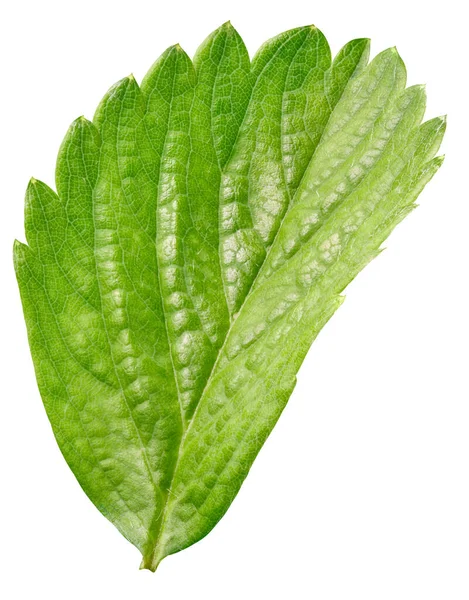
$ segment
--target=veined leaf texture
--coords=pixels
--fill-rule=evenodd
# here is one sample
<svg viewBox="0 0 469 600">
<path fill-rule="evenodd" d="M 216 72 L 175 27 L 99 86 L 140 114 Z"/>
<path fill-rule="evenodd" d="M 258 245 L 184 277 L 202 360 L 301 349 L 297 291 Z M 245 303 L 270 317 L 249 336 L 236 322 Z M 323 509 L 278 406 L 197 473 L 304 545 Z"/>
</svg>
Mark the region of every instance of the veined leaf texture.
<svg viewBox="0 0 469 600">
<path fill-rule="evenodd" d="M 92 122 L 81 117 L 72 123 L 58 154 L 55 191 L 33 178 L 26 192 L 25 224 L 27 245 L 15 241 L 15 264 L 39 389 L 61 451 L 85 492 L 97 507 L 143 555 L 142 567 L 154 570 L 164 557 L 183 549 L 205 536 L 226 512 L 292 392 L 301 363 L 317 334 L 343 301 L 342 290 L 379 251 L 383 240 L 414 207 L 416 198 L 443 161 L 436 154 L 446 127 L 443 117 L 423 122 L 426 95 L 422 86 L 406 87 L 406 69 L 395 48 L 386 50 L 369 62 L 369 40 L 360 38 L 347 43 L 333 60 L 325 36 L 314 26 L 292 29 L 263 44 L 251 62 L 241 37 L 228 22 L 206 38 L 192 61 L 178 45 L 168 49 L 155 63 L 139 86 L 131 75 L 114 85 L 102 99 Z"/>
</svg>

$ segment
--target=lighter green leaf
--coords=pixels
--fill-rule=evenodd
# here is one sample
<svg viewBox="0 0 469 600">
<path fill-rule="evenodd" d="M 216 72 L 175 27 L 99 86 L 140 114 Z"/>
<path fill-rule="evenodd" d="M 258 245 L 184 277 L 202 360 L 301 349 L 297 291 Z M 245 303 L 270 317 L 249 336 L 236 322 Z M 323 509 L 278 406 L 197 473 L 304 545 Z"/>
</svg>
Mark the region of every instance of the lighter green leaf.
<svg viewBox="0 0 469 600">
<path fill-rule="evenodd" d="M 89 498 L 143 554 L 142 566 L 154 570 L 163 558 L 192 544 L 208 533 L 225 513 L 293 391 L 298 370 L 314 338 L 343 301 L 342 290 L 377 253 L 389 233 L 414 208 L 416 198 L 443 161 L 436 155 L 446 124 L 440 117 L 421 124 L 426 107 L 423 86 L 405 88 L 406 70 L 395 48 L 384 51 L 367 66 L 369 43 L 364 38 L 347 43 L 332 62 L 327 40 L 314 26 L 290 30 L 264 44 L 250 64 L 244 43 L 228 22 L 205 39 L 192 62 L 179 46 L 170 47 L 154 64 L 139 87 L 131 75 L 112 87 L 99 105 L 92 124 L 82 117 L 72 123 L 59 152 L 56 173 L 57 193 L 33 178 L 26 192 L 25 226 L 28 245 L 15 241 L 15 264 L 39 389 L 61 451 Z"/>
</svg>

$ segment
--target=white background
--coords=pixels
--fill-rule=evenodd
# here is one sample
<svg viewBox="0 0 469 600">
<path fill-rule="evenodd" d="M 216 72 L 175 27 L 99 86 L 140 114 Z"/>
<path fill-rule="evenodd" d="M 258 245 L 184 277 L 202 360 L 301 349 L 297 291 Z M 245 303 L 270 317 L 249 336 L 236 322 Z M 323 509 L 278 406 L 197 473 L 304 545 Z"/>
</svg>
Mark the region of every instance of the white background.
<svg viewBox="0 0 469 600">
<path fill-rule="evenodd" d="M 2 330 L 0 440 L 1 479 L 0 596 L 6 600 L 41 599 L 55 600 L 147 598 L 208 600 L 255 599 L 376 600 L 469 599 L 469 544 L 468 235 L 468 73 L 467 24 L 456 2 L 348 0 L 264 2 L 248 1 L 81 1 L 18 0 L 3 4 L 1 19 L 1 187 L 0 238 Z M 30 175 L 53 185 L 56 152 L 69 123 L 82 113 L 90 119 L 100 98 L 111 84 L 133 71 L 138 81 L 166 46 L 179 42 L 191 55 L 209 32 L 229 19 L 242 35 L 251 54 L 268 38 L 288 28 L 313 22 L 327 35 L 334 53 L 352 37 L 372 37 L 372 54 L 395 44 L 407 64 L 410 84 L 427 82 L 428 117 L 449 113 L 449 126 L 443 149 L 448 159 L 421 197 L 421 205 L 390 237 L 386 250 L 348 288 L 346 302 L 316 341 L 301 370 L 296 391 L 228 514 L 207 538 L 184 552 L 165 559 L 156 574 L 138 571 L 139 554 L 97 511 L 78 486 L 56 446 L 37 391 L 11 259 L 13 237 L 23 240 L 23 195 Z"/>
</svg>

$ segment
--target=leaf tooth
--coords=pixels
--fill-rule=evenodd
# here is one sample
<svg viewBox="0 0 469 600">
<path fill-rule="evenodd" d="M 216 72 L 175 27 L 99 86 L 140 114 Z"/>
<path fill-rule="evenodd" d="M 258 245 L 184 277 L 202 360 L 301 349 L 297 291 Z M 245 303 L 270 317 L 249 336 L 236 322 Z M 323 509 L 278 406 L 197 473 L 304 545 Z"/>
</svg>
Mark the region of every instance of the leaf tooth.
<svg viewBox="0 0 469 600">
<path fill-rule="evenodd" d="M 231 20 L 227 20 L 210 34 L 207 39 L 217 34 L 218 33 L 223 32 L 227 34 L 227 35 L 231 35 L 234 34 L 239 35 L 237 31 L 233 25 L 232 26 Z"/>
<path fill-rule="evenodd" d="M 57 226 L 60 221 L 63 225 L 63 208 L 57 194 L 45 183 L 33 177 L 31 177 L 26 190 L 25 199 L 25 228 L 26 238 L 29 246 L 34 250 L 40 247 L 43 252 L 50 252 L 50 240 L 49 231 L 51 225 Z"/>
<path fill-rule="evenodd" d="M 91 125 L 91 122 L 83 115 L 81 115 L 75 119 L 71 124 L 70 127 L 75 127 L 86 126 Z"/>
<path fill-rule="evenodd" d="M 417 154 L 427 160 L 434 156 L 439 149 L 445 133 L 447 124 L 446 116 L 440 116 L 429 120 L 420 125 L 415 134 L 419 140 Z"/>
<path fill-rule="evenodd" d="M 154 92 L 158 89 L 158 93 L 164 91 L 159 89 L 162 83 L 161 78 L 162 73 L 167 74 L 172 73 L 172 77 L 186 75 L 187 79 L 187 85 L 195 85 L 195 71 L 191 59 L 178 43 L 167 48 L 157 59 L 152 65 L 144 77 L 141 84 L 141 90 L 147 101 L 148 110 L 151 112 Z M 171 104 L 171 87 L 165 86 L 166 91 L 165 95 L 166 100 Z M 157 98 L 154 102 L 158 102 Z M 169 97 L 166 97 L 169 93 Z"/>
<path fill-rule="evenodd" d="M 13 256 L 15 269 L 18 274 L 20 268 L 25 264 L 31 251 L 30 247 L 19 240 L 15 239 L 13 245 Z"/>
<path fill-rule="evenodd" d="M 279 46 L 290 43 L 297 38 L 301 38 L 302 34 L 311 35 L 317 35 L 318 32 L 323 37 L 322 33 L 316 29 L 312 30 L 310 26 L 300 26 L 302 27 L 293 28 L 273 37 L 262 44 L 255 54 L 252 61 L 252 69 L 255 76 L 257 76 L 264 66 L 263 61 L 264 56 L 270 52 L 273 49 Z"/>
<path fill-rule="evenodd" d="M 349 42 L 342 47 L 335 57 L 328 73 L 326 74 L 328 79 L 327 86 L 327 93 L 330 106 L 335 106 L 340 97 L 344 92 L 343 73 L 349 70 L 348 64 L 351 64 L 353 70 L 350 75 L 350 79 L 357 77 L 366 67 L 369 61 L 370 47 L 371 42 L 369 38 L 357 38 Z M 354 56 L 358 54 L 360 58 L 358 61 L 354 60 Z"/>
<path fill-rule="evenodd" d="M 119 104 L 129 91 L 135 91 L 135 93 L 140 93 L 140 89 L 132 74 L 121 79 L 111 86 L 103 97 L 96 110 L 93 120 L 93 124 L 100 130 L 107 111 L 110 106 Z"/>
<path fill-rule="evenodd" d="M 70 224 L 74 223 L 73 215 L 83 207 L 90 195 L 90 189 L 96 181 L 98 152 L 101 141 L 98 131 L 94 124 L 83 116 L 79 116 L 71 123 L 64 137 L 59 150 L 56 163 L 55 178 L 57 193 L 65 205 Z"/>
<path fill-rule="evenodd" d="M 67 131 L 65 138 L 75 132 L 75 130 L 86 129 L 91 129 L 89 128 L 96 129 L 92 122 L 93 121 L 88 120 L 83 114 L 72 121 Z M 60 154 L 60 149 L 59 152 Z"/>
</svg>

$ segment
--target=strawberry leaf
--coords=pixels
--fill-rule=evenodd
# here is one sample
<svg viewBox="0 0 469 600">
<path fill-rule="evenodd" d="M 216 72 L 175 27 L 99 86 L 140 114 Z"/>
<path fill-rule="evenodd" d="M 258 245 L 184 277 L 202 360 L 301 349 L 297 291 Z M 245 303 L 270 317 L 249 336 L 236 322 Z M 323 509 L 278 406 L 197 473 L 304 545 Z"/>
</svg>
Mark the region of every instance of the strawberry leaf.
<svg viewBox="0 0 469 600">
<path fill-rule="evenodd" d="M 210 531 L 227 510 L 292 393 L 300 365 L 317 334 L 343 301 L 342 290 L 379 251 L 388 234 L 414 208 L 416 198 L 443 161 L 435 156 L 444 133 L 445 120 L 439 117 L 421 124 L 426 107 L 423 86 L 406 87 L 405 67 L 395 49 L 383 51 L 368 65 L 369 40 L 352 40 L 332 59 L 327 41 L 315 26 L 287 31 L 263 45 L 251 62 L 239 34 L 227 23 L 209 36 L 191 61 L 179 46 L 170 47 L 151 68 L 139 87 L 132 75 L 115 84 L 103 98 L 91 123 L 82 117 L 73 122 L 58 153 L 55 191 L 33 178 L 26 192 L 25 224 L 27 245 L 15 241 L 14 258 L 38 385 L 60 449 L 85 492 L 104 515 L 143 553 L 143 567 L 155 570 L 161 559 L 198 541 Z"/>
</svg>

